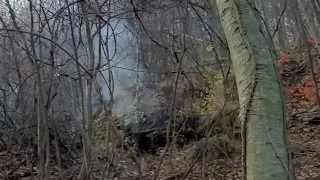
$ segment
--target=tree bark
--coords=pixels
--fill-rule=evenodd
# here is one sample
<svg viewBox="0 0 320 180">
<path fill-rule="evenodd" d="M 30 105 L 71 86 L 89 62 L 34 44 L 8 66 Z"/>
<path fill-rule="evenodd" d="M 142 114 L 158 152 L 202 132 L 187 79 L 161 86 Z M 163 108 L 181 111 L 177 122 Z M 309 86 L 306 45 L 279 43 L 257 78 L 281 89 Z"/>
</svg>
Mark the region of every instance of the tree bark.
<svg viewBox="0 0 320 180">
<path fill-rule="evenodd" d="M 309 3 L 307 1 L 303 0 L 298 0 L 299 5 L 301 8 L 304 15 L 305 19 L 307 23 L 308 29 L 310 36 L 314 38 L 315 39 L 318 44 L 320 40 L 319 27 L 318 29 L 315 23 L 314 16 L 312 10 L 309 6 Z"/>
<path fill-rule="evenodd" d="M 216 0 L 222 23 L 229 48 L 237 83 L 240 104 L 241 110 L 239 116 L 242 125 L 244 178 L 250 180 L 288 180 L 294 178 L 293 172 L 290 163 L 291 162 L 289 153 L 286 133 L 284 101 L 280 83 L 277 73 L 275 63 L 275 52 L 268 50 L 270 49 L 266 33 L 261 30 L 261 21 L 256 14 L 253 1 L 243 0 Z"/>
<path fill-rule="evenodd" d="M 282 16 L 279 23 L 278 32 L 277 31 L 278 35 L 278 41 L 280 49 L 284 49 L 286 45 L 286 41 L 285 24 L 284 22 L 285 14 L 282 14 Z M 281 5 L 281 1 L 279 1 L 279 6 L 275 6 L 277 7 L 273 9 L 275 14 L 277 15 L 276 20 L 276 24 L 275 24 L 277 27 L 278 19 L 280 18 L 283 8 L 282 3 Z"/>
<path fill-rule="evenodd" d="M 312 7 L 315 15 L 318 22 L 319 24 L 320 22 L 320 11 L 316 2 L 314 1 L 316 0 L 311 0 Z"/>
<path fill-rule="evenodd" d="M 26 36 L 20 32 L 19 35 L 21 39 L 32 68 L 35 73 L 36 77 L 37 88 L 38 96 L 37 102 L 38 108 L 38 135 L 37 133 L 38 139 L 38 155 L 39 161 L 38 163 L 39 171 L 38 175 L 39 179 L 43 179 L 50 180 L 50 170 L 49 166 L 50 160 L 50 146 L 47 121 L 48 121 L 48 117 L 47 112 L 45 108 L 45 98 L 47 95 L 44 88 L 43 80 L 43 76 L 41 72 L 41 68 L 37 60 L 36 47 L 34 40 L 34 29 L 33 6 L 32 1 L 29 1 L 30 18 L 31 22 L 30 33 L 31 33 L 30 44 L 31 50 L 28 50 L 30 45 L 28 45 Z M 6 5 L 9 10 L 10 17 L 12 22 L 15 29 L 20 31 L 21 29 L 17 22 L 15 13 L 11 5 L 9 0 L 6 0 Z M 46 159 L 44 159 L 45 155 L 46 151 Z"/>
</svg>

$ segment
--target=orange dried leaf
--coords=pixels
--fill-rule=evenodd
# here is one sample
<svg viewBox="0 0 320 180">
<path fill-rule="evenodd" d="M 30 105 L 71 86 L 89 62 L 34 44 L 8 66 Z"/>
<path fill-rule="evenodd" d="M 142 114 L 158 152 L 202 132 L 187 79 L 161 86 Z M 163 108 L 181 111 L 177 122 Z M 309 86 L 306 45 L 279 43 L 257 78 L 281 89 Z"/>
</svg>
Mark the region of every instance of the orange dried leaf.
<svg viewBox="0 0 320 180">
<path fill-rule="evenodd" d="M 279 62 L 282 63 L 287 62 L 288 61 L 288 57 L 287 54 L 283 54 L 280 59 Z"/>
<path fill-rule="evenodd" d="M 311 45 L 313 45 L 317 42 L 311 37 L 310 36 L 307 40 L 307 43 Z"/>
</svg>

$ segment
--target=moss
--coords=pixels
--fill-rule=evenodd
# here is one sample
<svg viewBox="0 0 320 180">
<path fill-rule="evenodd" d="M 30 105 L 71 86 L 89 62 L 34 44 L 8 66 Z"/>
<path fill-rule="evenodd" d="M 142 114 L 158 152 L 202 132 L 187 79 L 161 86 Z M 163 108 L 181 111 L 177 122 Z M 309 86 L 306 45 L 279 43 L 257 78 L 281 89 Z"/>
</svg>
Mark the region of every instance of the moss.
<svg viewBox="0 0 320 180">
<path fill-rule="evenodd" d="M 203 115 L 207 114 L 222 108 L 225 103 L 229 101 L 233 101 L 237 99 L 237 90 L 236 88 L 234 76 L 229 77 L 226 81 L 221 75 L 217 75 L 212 73 L 207 73 L 209 74 L 204 75 L 205 79 L 205 85 L 202 89 L 200 93 L 200 97 L 198 101 L 198 102 L 193 105 L 193 112 Z"/>
</svg>

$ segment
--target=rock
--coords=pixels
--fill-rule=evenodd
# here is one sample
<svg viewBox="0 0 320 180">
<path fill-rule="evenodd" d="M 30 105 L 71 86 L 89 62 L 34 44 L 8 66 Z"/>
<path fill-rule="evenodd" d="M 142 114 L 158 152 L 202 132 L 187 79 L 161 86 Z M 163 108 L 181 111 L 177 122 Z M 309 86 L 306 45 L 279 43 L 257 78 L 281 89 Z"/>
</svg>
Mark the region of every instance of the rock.
<svg viewBox="0 0 320 180">
<path fill-rule="evenodd" d="M 149 115 L 144 114 L 139 121 L 133 121 L 126 125 L 124 133 L 132 139 L 134 143 L 138 148 L 138 149 L 152 154 L 156 153 L 158 148 L 165 147 L 166 143 L 166 127 L 169 117 L 168 110 L 163 108 L 154 111 Z M 175 118 L 181 120 L 179 121 L 177 120 L 175 124 L 175 132 L 177 132 L 173 135 L 177 138 L 176 144 L 181 147 L 185 144 L 189 142 L 198 140 L 203 137 L 203 132 L 197 132 L 199 125 L 198 125 L 200 117 L 198 116 L 188 116 L 180 115 L 180 117 Z"/>
<path fill-rule="evenodd" d="M 168 118 L 168 114 L 166 110 L 162 109 L 161 110 L 152 112 L 149 116 L 144 114 L 142 118 L 138 122 L 134 121 L 131 121 L 125 128 L 125 134 L 131 137 L 136 145 L 137 145 L 138 149 L 148 152 L 154 153 L 158 147 L 162 147 L 165 146 L 165 128 L 166 130 L 165 123 Z"/>
</svg>

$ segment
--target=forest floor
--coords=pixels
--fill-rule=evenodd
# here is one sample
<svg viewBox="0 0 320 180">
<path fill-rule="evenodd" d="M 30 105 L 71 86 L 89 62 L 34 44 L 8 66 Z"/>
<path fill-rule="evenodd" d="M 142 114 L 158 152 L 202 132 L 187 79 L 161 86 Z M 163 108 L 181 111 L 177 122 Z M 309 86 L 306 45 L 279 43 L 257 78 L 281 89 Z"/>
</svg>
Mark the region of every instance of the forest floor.
<svg viewBox="0 0 320 180">
<path fill-rule="evenodd" d="M 292 146 L 294 166 L 297 180 L 320 180 L 320 124 L 312 124 L 308 122 L 308 119 L 299 119 L 290 119 L 289 124 L 289 138 Z M 204 176 L 212 180 L 232 180 L 241 179 L 241 164 L 239 158 L 228 159 L 226 158 L 215 160 L 206 165 L 205 170 L 203 172 L 202 161 L 197 162 L 190 170 L 192 162 L 186 162 L 183 152 L 179 155 L 175 153 L 175 159 L 170 162 L 168 155 L 164 161 L 161 170 L 159 174 L 160 180 L 173 180 L 192 179 L 196 180 L 200 179 Z M 11 177 L 10 180 L 21 179 L 26 180 L 30 179 L 30 171 L 27 165 L 24 152 L 0 152 L 0 168 L 2 172 L 7 166 L 7 171 Z M 65 179 L 76 179 L 80 167 L 79 163 L 63 171 Z M 145 179 L 147 180 L 151 179 L 155 169 L 159 162 L 159 156 L 148 157 L 153 159 L 148 161 L 151 162 L 148 166 L 149 171 L 145 175 Z M 138 180 L 136 173 L 132 173 L 132 176 L 127 175 L 131 173 L 123 173 L 127 176 L 120 179 L 125 180 Z M 53 179 L 60 179 L 58 173 L 58 169 L 54 168 L 52 173 Z M 123 169 L 123 171 L 135 171 L 134 167 Z M 303 115 L 308 116 L 308 112 Z M 113 178 L 117 180 L 121 178 Z M 185 177 L 184 177 L 187 173 L 189 174 Z"/>
<path fill-rule="evenodd" d="M 307 58 L 296 56 L 296 48 L 287 51 L 280 59 L 282 64 L 280 68 L 280 73 L 285 74 L 284 83 L 286 87 L 287 103 L 287 118 L 289 137 L 291 143 L 294 166 L 297 180 L 320 180 L 320 111 L 317 107 L 314 92 L 310 89 L 313 85 L 309 74 L 301 71 L 298 75 L 296 69 L 300 69 L 307 64 Z M 241 163 L 239 157 L 230 158 L 226 157 L 207 162 L 201 158 L 195 163 L 189 159 L 186 159 L 185 151 L 177 151 L 170 162 L 170 157 L 166 156 L 162 164 L 162 167 L 159 173 L 159 179 L 164 180 L 189 179 L 232 180 L 241 179 Z M 4 151 L 0 153 L 0 174 L 4 180 L 4 174 L 8 175 L 10 180 L 20 179 L 25 180 L 30 180 L 30 168 L 26 155 L 25 151 L 13 152 Z M 145 175 L 144 179 L 151 179 L 160 160 L 160 156 L 145 155 L 140 157 Z M 124 157 L 123 165 L 116 165 L 118 174 L 121 174 L 121 178 L 117 178 L 117 174 L 115 174 L 113 179 L 132 180 L 139 179 L 137 175 L 134 163 L 128 164 L 128 162 Z M 74 162 L 74 165 L 62 170 L 63 174 L 65 180 L 77 179 L 77 174 L 80 168 L 80 163 Z M 55 165 L 52 169 L 52 179 L 59 179 L 58 170 Z M 320 74 L 316 73 L 316 78 L 320 81 Z M 206 162 L 204 167 L 202 162 Z M 35 173 L 38 170 L 34 169 Z"/>
</svg>

